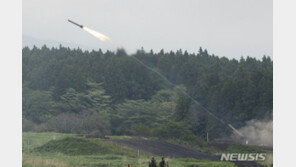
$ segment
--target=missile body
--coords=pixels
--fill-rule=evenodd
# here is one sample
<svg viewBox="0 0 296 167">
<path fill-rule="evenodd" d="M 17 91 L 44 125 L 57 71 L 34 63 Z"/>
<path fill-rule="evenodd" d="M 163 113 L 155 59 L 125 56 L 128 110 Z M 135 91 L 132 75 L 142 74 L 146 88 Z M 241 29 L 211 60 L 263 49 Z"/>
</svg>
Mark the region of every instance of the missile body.
<svg viewBox="0 0 296 167">
<path fill-rule="evenodd" d="M 83 25 L 81 25 L 72 21 L 68 19 L 69 22 L 81 28 L 83 28 Z"/>
</svg>

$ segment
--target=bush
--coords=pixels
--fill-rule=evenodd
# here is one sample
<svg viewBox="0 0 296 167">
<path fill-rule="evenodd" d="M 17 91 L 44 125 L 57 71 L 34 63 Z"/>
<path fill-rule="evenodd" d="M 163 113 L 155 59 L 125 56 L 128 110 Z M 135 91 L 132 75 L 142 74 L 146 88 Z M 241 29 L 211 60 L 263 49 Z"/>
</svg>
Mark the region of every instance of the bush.
<svg viewBox="0 0 296 167">
<path fill-rule="evenodd" d="M 147 125 L 140 123 L 138 124 L 133 124 L 131 127 L 130 132 L 132 135 L 139 136 L 151 136 L 151 130 Z"/>
<path fill-rule="evenodd" d="M 161 138 L 168 139 L 179 139 L 187 141 L 195 140 L 197 138 L 187 126 L 183 124 L 184 123 L 169 121 L 171 122 L 165 123 L 167 124 L 162 125 L 154 131 L 155 135 Z"/>
<path fill-rule="evenodd" d="M 94 135 L 101 137 L 106 135 L 110 133 L 109 132 L 110 127 L 109 122 L 104 119 L 101 115 L 94 111 L 85 111 L 81 114 L 65 113 L 63 113 L 52 118 L 44 124 L 40 124 L 36 129 L 37 131 L 42 132 L 47 131 L 63 133 L 89 134 Z"/>
<path fill-rule="evenodd" d="M 99 132 L 103 135 L 109 134 L 110 129 L 110 125 L 108 121 L 107 121 L 98 113 L 94 111 L 84 111 L 81 117 L 83 127 L 83 131 L 84 129 L 88 135 L 89 134 L 95 131 L 101 131 Z"/>
<path fill-rule="evenodd" d="M 74 131 L 78 131 L 82 126 L 82 122 L 79 117 L 79 115 L 75 114 L 67 113 L 63 113 L 57 116 L 52 118 L 45 124 L 47 131 L 53 131 L 63 133 L 73 133 Z"/>
<path fill-rule="evenodd" d="M 26 119 L 22 119 L 22 131 L 25 132 L 33 131 L 35 127 L 35 124 L 33 122 Z"/>
</svg>

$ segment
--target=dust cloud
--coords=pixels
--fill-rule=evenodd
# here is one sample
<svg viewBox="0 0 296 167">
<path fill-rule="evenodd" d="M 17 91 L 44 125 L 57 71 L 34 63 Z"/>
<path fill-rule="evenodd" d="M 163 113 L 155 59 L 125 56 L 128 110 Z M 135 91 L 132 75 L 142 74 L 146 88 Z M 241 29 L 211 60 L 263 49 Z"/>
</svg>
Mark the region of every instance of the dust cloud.
<svg viewBox="0 0 296 167">
<path fill-rule="evenodd" d="M 246 123 L 246 126 L 243 127 L 238 130 L 243 136 L 244 138 L 243 140 L 246 144 L 262 146 L 273 146 L 273 121 L 271 120 L 251 120 Z M 235 134 L 233 134 L 232 138 L 235 140 L 242 140 L 242 138 L 239 136 Z"/>
</svg>

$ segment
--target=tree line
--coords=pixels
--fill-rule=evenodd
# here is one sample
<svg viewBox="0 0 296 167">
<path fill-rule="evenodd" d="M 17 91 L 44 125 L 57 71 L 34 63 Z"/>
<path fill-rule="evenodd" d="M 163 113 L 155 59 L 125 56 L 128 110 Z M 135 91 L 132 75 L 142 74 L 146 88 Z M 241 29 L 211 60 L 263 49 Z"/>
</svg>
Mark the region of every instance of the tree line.
<svg viewBox="0 0 296 167">
<path fill-rule="evenodd" d="M 243 58 L 239 60 L 209 55 L 206 49 L 200 48 L 198 53 L 189 53 L 181 50 L 166 52 L 162 50 L 156 54 L 153 50 L 146 52 L 143 48 L 129 56 L 122 48 L 115 51 L 83 51 L 79 49 L 72 49 L 60 46 L 59 48 L 49 48 L 45 46 L 39 48 L 35 47 L 31 48 L 24 47 L 22 52 L 23 70 L 23 130 L 48 131 L 57 131 L 67 133 L 98 133 L 122 135 L 156 136 L 166 138 L 182 137 L 187 140 L 193 137 L 202 137 L 209 132 L 211 139 L 231 134 L 230 130 L 224 127 L 216 120 L 204 111 L 203 107 L 226 122 L 232 123 L 236 127 L 244 126 L 245 122 L 252 119 L 260 119 L 272 116 L 273 102 L 273 63 L 270 57 L 265 56 L 260 60 L 251 57 Z M 165 76 L 173 85 L 168 83 L 164 79 L 141 64 L 138 59 L 150 68 Z M 180 89 L 184 91 L 201 105 L 196 105 L 192 100 L 179 91 Z M 84 124 L 91 118 L 95 118 L 91 125 Z M 61 127 L 52 125 L 64 123 Z"/>
</svg>

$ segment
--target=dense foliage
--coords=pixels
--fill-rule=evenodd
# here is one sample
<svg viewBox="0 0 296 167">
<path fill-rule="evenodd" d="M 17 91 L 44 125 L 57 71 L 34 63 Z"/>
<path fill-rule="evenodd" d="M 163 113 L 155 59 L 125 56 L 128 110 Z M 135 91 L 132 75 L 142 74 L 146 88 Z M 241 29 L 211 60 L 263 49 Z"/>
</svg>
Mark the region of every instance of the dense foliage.
<svg viewBox="0 0 296 167">
<path fill-rule="evenodd" d="M 162 50 L 158 53 L 146 52 L 142 49 L 131 55 L 127 55 L 123 48 L 114 52 L 108 51 L 104 53 L 100 51 L 83 51 L 79 49 L 71 49 L 63 47 L 49 49 L 45 45 L 41 48 L 23 48 L 22 58 L 23 62 L 23 114 L 25 131 L 31 129 L 33 123 L 43 126 L 57 122 L 69 121 L 68 124 L 60 126 L 64 129 L 55 128 L 55 131 L 60 131 L 90 133 L 94 130 L 81 129 L 73 131 L 69 130 L 66 125 L 78 126 L 73 121 L 83 120 L 83 112 L 96 112 L 98 118 L 91 127 L 101 127 L 108 124 L 111 128 L 103 130 L 116 134 L 125 134 L 147 136 L 172 137 L 176 131 L 176 135 L 189 134 L 188 138 L 194 135 L 203 137 L 208 131 L 211 138 L 220 137 L 231 132 L 223 124 L 206 112 L 204 108 L 226 122 L 238 127 L 243 126 L 247 120 L 260 119 L 272 116 L 273 102 L 273 63 L 271 59 L 265 56 L 260 60 L 249 57 L 238 60 L 209 55 L 207 51 L 200 48 L 199 52 L 190 54 L 181 50 L 166 52 Z M 184 130 L 181 134 L 172 127 Z M 158 127 L 162 127 L 167 130 L 162 132 Z M 184 90 L 188 95 L 184 94 Z"/>
</svg>

